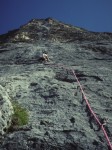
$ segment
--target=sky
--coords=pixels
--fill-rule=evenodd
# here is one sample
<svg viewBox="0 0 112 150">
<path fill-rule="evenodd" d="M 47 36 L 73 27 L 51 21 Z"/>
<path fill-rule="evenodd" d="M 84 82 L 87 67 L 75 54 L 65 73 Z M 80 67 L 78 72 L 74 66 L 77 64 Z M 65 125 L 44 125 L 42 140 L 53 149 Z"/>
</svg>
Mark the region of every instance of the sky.
<svg viewBox="0 0 112 150">
<path fill-rule="evenodd" d="M 0 0 L 0 34 L 2 34 L 6 33 L 11 30 L 16 29 L 30 21 L 30 20 L 35 18 L 40 19 L 51 17 L 65 23 L 84 28 L 90 31 L 101 32 L 112 32 L 112 0 Z"/>
</svg>

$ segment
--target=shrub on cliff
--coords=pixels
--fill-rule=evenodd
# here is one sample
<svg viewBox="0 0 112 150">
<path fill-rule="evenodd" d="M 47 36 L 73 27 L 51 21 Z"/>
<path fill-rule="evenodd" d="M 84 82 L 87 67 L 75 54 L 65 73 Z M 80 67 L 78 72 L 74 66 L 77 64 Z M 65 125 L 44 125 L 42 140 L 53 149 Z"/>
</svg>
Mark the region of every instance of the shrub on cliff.
<svg viewBox="0 0 112 150">
<path fill-rule="evenodd" d="M 28 122 L 28 111 L 19 104 L 16 102 L 12 102 L 13 107 L 14 111 L 14 114 L 12 116 L 12 120 L 11 125 L 8 130 L 10 132 L 15 130 L 16 129 L 20 127 L 18 126 L 22 126 L 27 124 Z"/>
</svg>

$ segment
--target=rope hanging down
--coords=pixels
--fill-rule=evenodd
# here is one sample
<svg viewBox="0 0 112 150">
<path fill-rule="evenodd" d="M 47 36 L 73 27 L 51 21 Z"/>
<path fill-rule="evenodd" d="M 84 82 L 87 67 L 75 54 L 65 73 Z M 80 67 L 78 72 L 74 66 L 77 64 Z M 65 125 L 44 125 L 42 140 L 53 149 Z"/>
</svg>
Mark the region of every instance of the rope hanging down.
<svg viewBox="0 0 112 150">
<path fill-rule="evenodd" d="M 100 127 L 101 125 L 101 128 L 104 134 L 110 148 L 110 150 L 112 150 L 112 145 L 106 131 L 103 125 L 98 118 L 95 113 L 92 109 L 89 103 L 89 101 L 88 101 L 83 89 L 82 86 L 79 81 L 74 70 L 71 68 L 72 69 L 68 69 L 70 68 L 66 66 L 61 64 L 55 65 L 53 63 L 53 68 L 54 66 L 57 67 L 62 68 L 67 69 L 65 70 L 71 70 L 79 86 L 81 90 L 81 92 L 88 107 L 91 113 L 92 114 L 99 125 Z M 51 65 L 50 66 L 51 68 Z"/>
<path fill-rule="evenodd" d="M 81 92 L 83 95 L 85 101 L 91 113 L 94 117 L 97 122 L 101 127 L 101 129 L 102 129 L 108 143 L 110 148 L 110 150 L 112 150 L 112 145 L 107 134 L 105 129 L 101 123 L 96 115 L 92 109 L 88 101 L 83 89 L 82 86 L 79 81 L 74 70 L 72 69 L 71 69 L 73 73 L 73 75 L 74 75 L 79 86 L 81 90 Z"/>
</svg>

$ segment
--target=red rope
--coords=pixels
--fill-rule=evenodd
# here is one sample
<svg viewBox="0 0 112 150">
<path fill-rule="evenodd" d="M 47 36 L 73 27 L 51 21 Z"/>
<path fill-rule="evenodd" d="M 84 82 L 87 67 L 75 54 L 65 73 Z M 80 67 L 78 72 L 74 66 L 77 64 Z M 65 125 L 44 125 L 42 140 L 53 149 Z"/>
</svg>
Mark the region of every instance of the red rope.
<svg viewBox="0 0 112 150">
<path fill-rule="evenodd" d="M 76 75 L 74 70 L 72 69 L 73 74 L 75 77 L 78 83 L 81 90 L 81 92 L 83 95 L 85 101 L 90 111 L 99 125 L 101 126 L 101 130 L 102 129 L 108 143 L 111 150 L 112 150 L 112 145 L 110 141 L 108 136 L 104 127 L 101 123 L 96 115 L 92 109 L 89 103 L 89 101 L 88 101 L 83 89 L 82 86 L 79 81 Z"/>
<path fill-rule="evenodd" d="M 80 83 L 78 79 L 74 70 L 72 68 L 71 70 L 72 72 L 75 77 L 78 84 L 81 90 L 81 92 L 83 95 L 85 101 L 91 113 L 94 117 L 97 122 L 101 127 L 101 129 L 102 129 L 106 139 L 110 148 L 110 150 L 112 150 L 112 145 L 110 141 L 106 131 L 104 127 L 98 118 L 95 113 L 92 109 L 89 103 L 89 101 L 88 101 L 84 91 L 81 84 Z M 59 67 L 64 67 L 62 68 L 70 70 L 68 67 L 60 64 L 56 65 L 53 64 L 53 66 L 61 68 Z"/>
</svg>

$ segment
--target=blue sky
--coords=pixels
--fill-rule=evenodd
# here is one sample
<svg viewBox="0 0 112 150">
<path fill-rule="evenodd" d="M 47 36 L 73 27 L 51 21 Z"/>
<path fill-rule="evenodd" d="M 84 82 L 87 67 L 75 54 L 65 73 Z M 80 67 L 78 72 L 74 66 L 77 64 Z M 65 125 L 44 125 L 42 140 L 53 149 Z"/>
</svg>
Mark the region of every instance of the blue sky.
<svg viewBox="0 0 112 150">
<path fill-rule="evenodd" d="M 106 32 L 112 32 L 112 0 L 0 0 L 0 34 L 2 34 L 14 29 L 18 28 L 22 25 L 26 23 L 30 20 L 34 18 L 44 18 L 51 17 L 58 20 L 63 22 L 81 27 L 82 27 L 91 31 Z"/>
</svg>

